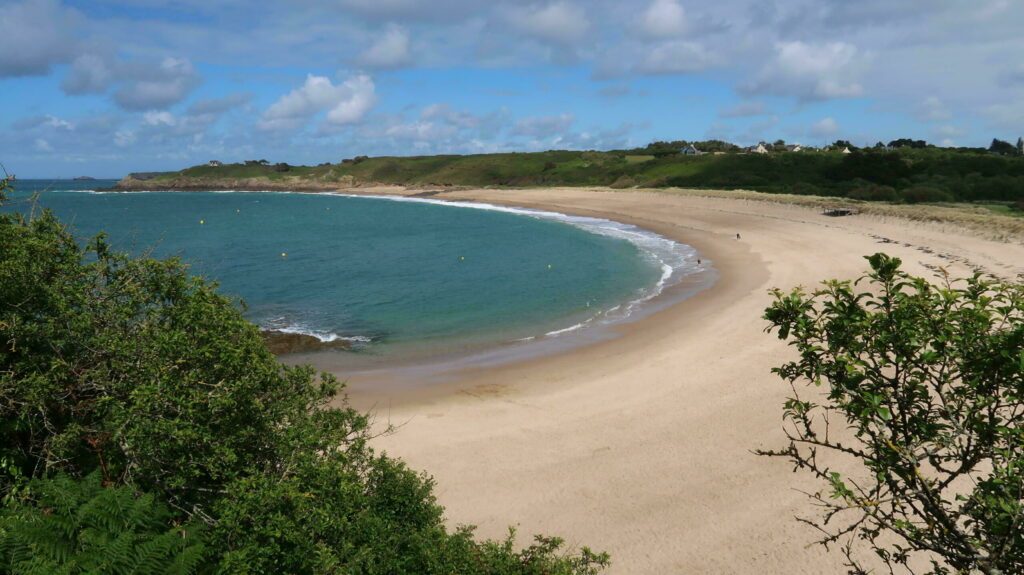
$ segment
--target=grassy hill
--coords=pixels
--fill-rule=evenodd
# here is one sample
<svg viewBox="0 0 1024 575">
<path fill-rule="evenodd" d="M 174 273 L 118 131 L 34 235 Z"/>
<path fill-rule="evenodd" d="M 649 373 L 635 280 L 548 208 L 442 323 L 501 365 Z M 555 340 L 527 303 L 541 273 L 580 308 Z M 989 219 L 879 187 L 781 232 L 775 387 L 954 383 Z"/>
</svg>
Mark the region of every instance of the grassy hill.
<svg viewBox="0 0 1024 575">
<path fill-rule="evenodd" d="M 153 176 L 145 182 L 149 187 L 198 188 L 219 185 L 227 187 L 274 185 L 321 188 L 373 183 L 406 185 L 535 187 L 542 186 L 680 187 L 718 189 L 743 189 L 775 193 L 848 197 L 855 199 L 902 202 L 991 201 L 1013 204 L 1024 201 L 1024 157 L 998 155 L 972 149 L 909 148 L 895 150 L 867 149 L 848 154 L 821 151 L 783 152 L 765 155 L 730 153 L 689 156 L 645 149 L 603 152 L 583 151 L 553 151 L 530 153 L 359 158 L 317 166 L 295 166 L 248 163 L 217 166 L 198 166 Z M 123 185 L 138 188 L 138 182 Z"/>
</svg>

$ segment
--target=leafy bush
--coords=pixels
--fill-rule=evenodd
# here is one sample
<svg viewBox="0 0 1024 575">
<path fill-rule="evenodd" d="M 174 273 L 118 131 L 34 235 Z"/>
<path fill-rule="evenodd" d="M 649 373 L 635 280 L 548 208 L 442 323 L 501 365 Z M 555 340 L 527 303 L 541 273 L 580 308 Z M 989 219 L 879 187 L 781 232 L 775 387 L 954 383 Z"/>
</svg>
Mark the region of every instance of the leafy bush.
<svg viewBox="0 0 1024 575">
<path fill-rule="evenodd" d="M 902 191 L 900 195 L 903 200 L 908 203 L 943 202 L 953 201 L 953 195 L 943 190 L 927 186 L 915 186 Z"/>
<path fill-rule="evenodd" d="M 895 202 L 900 199 L 899 195 L 894 188 L 887 186 L 883 186 L 866 183 L 863 185 L 857 186 L 846 194 L 848 198 L 865 201 L 880 201 Z"/>
<path fill-rule="evenodd" d="M 929 573 L 1024 573 L 1024 343 L 1024 286 L 979 276 L 956 282 L 945 279 L 938 286 L 900 271 L 900 259 L 878 254 L 870 257 L 871 272 L 859 282 L 831 281 L 809 295 L 799 288 L 787 294 L 776 290 L 774 303 L 765 311 L 770 328 L 797 349 L 800 358 L 772 370 L 790 384 L 793 394 L 785 403 L 784 419 L 789 446 L 761 454 L 786 458 L 821 481 L 823 489 L 810 495 L 822 512 L 821 518 L 804 520 L 825 533 L 820 543 L 841 545 L 855 574 L 867 573 L 856 556 L 857 540 L 867 544 L 888 567 L 904 566 L 917 553 L 934 564 Z M 815 386 L 805 392 L 799 384 Z"/>
<path fill-rule="evenodd" d="M 168 507 L 151 495 L 137 495 L 128 487 L 103 488 L 97 472 L 80 481 L 65 476 L 32 481 L 21 494 L 0 511 L 0 572 L 20 575 L 60 573 L 70 575 L 101 573 L 155 573 L 186 575 L 200 572 L 209 551 L 202 540 L 202 526 L 195 523 L 176 524 Z"/>
<path fill-rule="evenodd" d="M 541 539 L 537 546 L 516 553 L 511 541 L 477 543 L 467 530 L 447 531 L 430 479 L 371 449 L 368 417 L 347 406 L 336 379 L 306 367 L 285 367 L 266 349 L 257 327 L 244 320 L 234 301 L 217 293 L 215 285 L 191 276 L 178 260 L 137 259 L 114 253 L 100 235 L 83 248 L 49 211 L 31 219 L 15 214 L 0 215 L 0 443 L 0 492 L 6 505 L 21 505 L 24 478 L 39 480 L 61 475 L 88 480 L 76 487 L 62 478 L 45 489 L 74 493 L 74 488 L 100 501 L 122 501 L 126 493 L 146 493 L 174 511 L 173 522 L 202 522 L 210 551 L 202 566 L 223 573 L 594 573 L 607 563 L 607 556 L 584 549 L 580 554 L 561 554 L 559 539 Z M 3 536 L 14 542 L 30 524 L 22 521 Z M 96 494 L 96 484 L 111 488 L 111 495 Z"/>
</svg>

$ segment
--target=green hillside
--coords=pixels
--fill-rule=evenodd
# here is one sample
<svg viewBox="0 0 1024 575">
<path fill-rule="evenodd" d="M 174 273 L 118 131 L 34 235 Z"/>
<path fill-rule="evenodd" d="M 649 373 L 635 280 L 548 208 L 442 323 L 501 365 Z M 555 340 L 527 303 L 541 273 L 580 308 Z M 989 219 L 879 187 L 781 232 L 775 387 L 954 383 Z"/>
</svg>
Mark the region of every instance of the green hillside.
<svg viewBox="0 0 1024 575">
<path fill-rule="evenodd" d="M 849 197 L 854 199 L 908 202 L 989 201 L 1014 203 L 1024 201 L 1024 156 L 995 154 L 984 150 L 931 148 L 866 149 L 847 154 L 836 151 L 778 152 L 764 155 L 733 152 L 688 156 L 651 146 L 641 149 L 604 152 L 582 151 L 554 151 L 531 153 L 358 158 L 312 167 L 249 163 L 194 167 L 154 176 L 149 181 L 174 187 L 199 186 L 212 181 L 255 179 L 293 184 L 370 183 L 407 185 L 536 187 L 541 186 L 683 187 L 718 189 L 743 189 L 767 192 Z"/>
</svg>

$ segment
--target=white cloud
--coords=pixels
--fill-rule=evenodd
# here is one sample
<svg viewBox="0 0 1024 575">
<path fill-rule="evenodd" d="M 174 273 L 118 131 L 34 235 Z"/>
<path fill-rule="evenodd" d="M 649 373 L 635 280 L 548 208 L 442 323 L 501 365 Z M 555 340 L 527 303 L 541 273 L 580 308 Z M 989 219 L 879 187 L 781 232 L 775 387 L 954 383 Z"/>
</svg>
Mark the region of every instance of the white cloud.
<svg viewBox="0 0 1024 575">
<path fill-rule="evenodd" d="M 526 136 L 536 138 L 547 138 L 563 134 L 568 131 L 575 119 L 573 115 L 564 113 L 559 115 L 551 116 L 529 117 L 518 120 L 513 127 L 511 133 L 517 136 Z"/>
<path fill-rule="evenodd" d="M 572 45 L 583 39 L 590 27 L 590 23 L 585 11 L 578 6 L 565 0 L 557 0 L 540 8 L 526 7 L 513 12 L 511 16 L 511 21 L 514 26 L 524 33 L 544 41 L 562 45 Z"/>
<path fill-rule="evenodd" d="M 141 64 L 126 65 L 120 75 L 126 80 L 114 93 L 114 101 L 124 109 L 140 111 L 166 108 L 181 101 L 199 84 L 199 77 L 188 60 L 170 57 L 165 57 L 157 67 Z"/>
<path fill-rule="evenodd" d="M 952 118 L 951 112 L 945 104 L 936 96 L 929 96 L 922 101 L 918 107 L 918 116 L 925 121 L 944 121 Z"/>
<path fill-rule="evenodd" d="M 835 136 L 839 133 L 840 128 L 836 120 L 830 117 L 826 117 L 812 125 L 809 132 L 811 136 L 821 139 L 829 139 Z"/>
<path fill-rule="evenodd" d="M 112 71 L 104 58 L 98 55 L 86 53 L 75 58 L 69 71 L 62 82 L 61 87 L 66 94 L 74 95 L 92 93 L 104 93 L 109 88 L 113 78 Z"/>
<path fill-rule="evenodd" d="M 958 138 L 964 136 L 965 132 L 963 129 L 953 125 L 942 125 L 935 128 L 933 131 L 936 137 L 943 138 Z"/>
<path fill-rule="evenodd" d="M 251 95 L 246 93 L 236 93 L 220 98 L 214 98 L 198 100 L 191 104 L 186 113 L 191 116 L 219 116 L 233 109 L 246 104 L 251 100 Z"/>
<path fill-rule="evenodd" d="M 360 121 L 372 108 L 376 104 L 375 86 L 371 78 L 365 75 L 359 75 L 345 81 L 341 87 L 345 89 L 347 93 L 327 114 L 327 121 L 333 124 L 341 125 L 354 123 Z"/>
<path fill-rule="evenodd" d="M 63 7 L 55 0 L 27 0 L 22 2 L 6 3 L 0 8 L 0 77 L 42 75 L 48 74 L 52 66 L 68 61 L 74 53 L 79 34 L 76 30 L 81 19 L 77 12 Z"/>
<path fill-rule="evenodd" d="M 992 125 L 1001 129 L 1008 129 L 1019 132 L 1024 132 L 1024 101 L 1018 100 L 1011 103 L 1007 103 L 991 104 L 983 109 L 982 113 L 991 120 Z"/>
<path fill-rule="evenodd" d="M 126 147 L 132 144 L 136 141 L 136 136 L 132 131 L 126 130 L 120 130 L 114 133 L 114 142 L 117 147 Z"/>
<path fill-rule="evenodd" d="M 412 59 L 410 53 L 410 40 L 408 32 L 403 28 L 396 26 L 391 26 L 382 33 L 370 47 L 359 56 L 358 61 L 365 66 L 376 68 L 398 68 L 411 63 Z"/>
<path fill-rule="evenodd" d="M 177 122 L 175 117 L 170 113 L 166 111 L 151 111 L 144 114 L 144 124 L 151 126 L 174 126 Z"/>
<path fill-rule="evenodd" d="M 440 120 L 448 124 L 461 128 L 470 129 L 479 127 L 482 123 L 482 118 L 466 112 L 457 111 L 453 109 L 447 104 L 434 104 L 424 108 L 421 114 L 421 118 L 425 120 Z"/>
<path fill-rule="evenodd" d="M 368 75 L 356 75 L 337 85 L 333 84 L 329 78 L 309 74 L 302 86 L 281 97 L 265 111 L 259 123 L 259 128 L 267 130 L 290 130 L 302 127 L 316 114 L 327 111 L 327 123 L 335 125 L 343 125 L 359 122 L 372 108 L 376 102 L 374 81 Z"/>
<path fill-rule="evenodd" d="M 711 66 L 714 62 L 713 56 L 702 46 L 694 42 L 684 41 L 669 41 L 655 46 L 650 50 L 637 68 L 639 72 L 647 74 L 670 74 L 698 72 Z"/>
<path fill-rule="evenodd" d="M 36 151 L 45 152 L 49 152 L 53 150 L 52 146 L 46 140 L 41 138 L 37 138 L 34 142 L 34 147 Z"/>
<path fill-rule="evenodd" d="M 776 43 L 774 58 L 762 70 L 753 82 L 743 87 L 743 91 L 749 93 L 767 93 L 785 96 L 792 96 L 802 100 L 822 100 L 863 96 L 863 87 L 855 80 L 866 58 L 854 45 L 844 42 L 832 42 L 820 44 L 813 44 L 797 41 Z"/>
<path fill-rule="evenodd" d="M 683 6 L 676 0 L 654 0 L 641 15 L 639 22 L 640 31 L 645 35 L 652 38 L 662 38 L 675 37 L 684 33 L 686 28 L 686 15 Z"/>
</svg>

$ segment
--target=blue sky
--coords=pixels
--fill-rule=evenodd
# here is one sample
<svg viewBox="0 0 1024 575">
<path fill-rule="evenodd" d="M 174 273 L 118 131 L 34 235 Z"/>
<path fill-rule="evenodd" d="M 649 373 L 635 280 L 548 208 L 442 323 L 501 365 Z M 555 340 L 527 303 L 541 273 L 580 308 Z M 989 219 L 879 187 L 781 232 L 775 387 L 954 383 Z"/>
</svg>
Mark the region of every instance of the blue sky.
<svg viewBox="0 0 1024 575">
<path fill-rule="evenodd" d="M 213 159 L 231 161 L 258 158 L 295 163 L 335 162 L 356 155 L 397 155 L 555 149 L 608 149 L 643 145 L 653 140 L 721 138 L 747 145 L 762 140 L 819 144 L 841 138 L 864 144 L 901 137 L 921 138 L 940 145 L 986 145 L 995 137 L 1013 141 L 1024 132 L 1024 5 L 1020 0 L 719 0 L 713 3 L 688 0 L 295 0 L 286 3 L 257 0 L 0 0 L 0 122 L 7 131 L 0 141 L 0 161 L 20 177 L 119 176 L 131 171 L 176 169 Z"/>
</svg>

